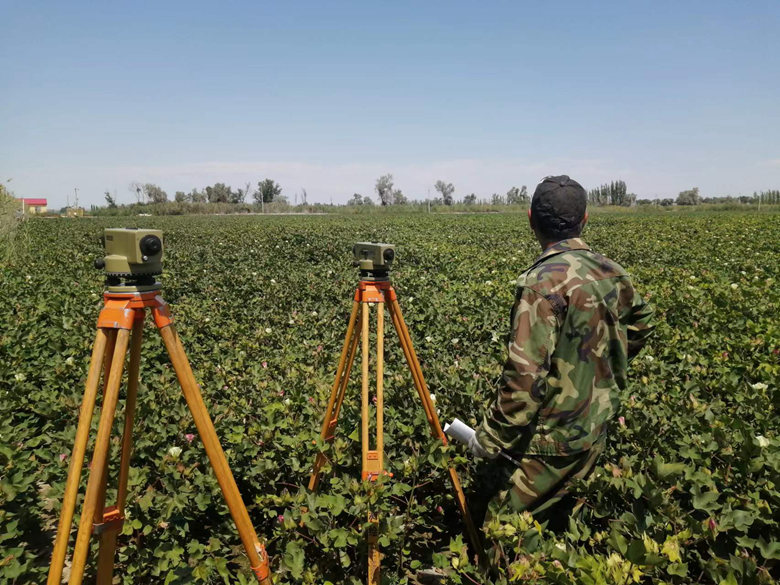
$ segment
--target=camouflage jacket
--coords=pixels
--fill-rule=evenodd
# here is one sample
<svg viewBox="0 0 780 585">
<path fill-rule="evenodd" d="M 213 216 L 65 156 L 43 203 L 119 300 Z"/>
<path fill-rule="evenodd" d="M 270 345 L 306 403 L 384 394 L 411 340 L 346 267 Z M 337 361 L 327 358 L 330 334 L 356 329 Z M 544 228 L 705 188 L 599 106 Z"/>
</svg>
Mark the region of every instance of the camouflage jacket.
<svg viewBox="0 0 780 585">
<path fill-rule="evenodd" d="M 618 406 L 618 389 L 625 389 L 628 363 L 642 348 L 654 327 L 652 323 L 653 310 L 635 290 L 625 270 L 613 261 L 590 250 L 583 240 L 574 238 L 561 241 L 548 248 L 520 278 L 511 315 L 512 330 L 508 346 L 509 353 L 496 396 L 487 408 L 477 436 L 481 445 L 491 453 L 504 449 L 511 453 L 545 455 L 571 455 L 587 450 L 605 435 L 605 425 L 616 413 Z"/>
</svg>

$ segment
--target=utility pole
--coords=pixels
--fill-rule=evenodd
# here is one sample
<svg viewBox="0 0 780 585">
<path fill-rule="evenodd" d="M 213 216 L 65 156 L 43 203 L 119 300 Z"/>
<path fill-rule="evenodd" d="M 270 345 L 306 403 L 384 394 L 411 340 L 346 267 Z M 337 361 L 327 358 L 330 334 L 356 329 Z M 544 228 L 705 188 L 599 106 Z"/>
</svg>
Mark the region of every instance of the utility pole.
<svg viewBox="0 0 780 585">
<path fill-rule="evenodd" d="M 78 208 L 78 188 L 74 188 L 75 198 L 74 208 Z"/>
</svg>

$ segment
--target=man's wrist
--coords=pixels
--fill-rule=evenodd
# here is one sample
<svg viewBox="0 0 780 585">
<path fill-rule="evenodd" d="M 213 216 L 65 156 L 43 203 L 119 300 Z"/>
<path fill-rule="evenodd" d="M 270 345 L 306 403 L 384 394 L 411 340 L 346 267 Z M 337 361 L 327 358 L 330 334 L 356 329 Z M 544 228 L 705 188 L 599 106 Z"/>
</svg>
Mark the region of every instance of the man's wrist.
<svg viewBox="0 0 780 585">
<path fill-rule="evenodd" d="M 481 425 L 476 431 L 473 440 L 481 454 L 473 453 L 477 456 L 492 459 L 497 458 L 501 450 L 500 446 L 496 445 L 488 433 L 486 433 L 484 429 Z"/>
</svg>

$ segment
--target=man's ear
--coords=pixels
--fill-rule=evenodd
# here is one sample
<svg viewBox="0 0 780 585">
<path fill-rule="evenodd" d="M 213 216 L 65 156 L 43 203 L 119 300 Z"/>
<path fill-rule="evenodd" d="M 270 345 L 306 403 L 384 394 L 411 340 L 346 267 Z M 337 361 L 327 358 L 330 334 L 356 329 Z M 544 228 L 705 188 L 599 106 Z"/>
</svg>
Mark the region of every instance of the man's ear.
<svg viewBox="0 0 780 585">
<path fill-rule="evenodd" d="M 589 215 L 587 211 L 586 211 L 583 218 L 581 225 L 581 228 L 584 228 L 588 221 L 589 217 Z"/>
<path fill-rule="evenodd" d="M 533 222 L 531 208 L 529 207 L 527 211 L 527 213 L 530 225 L 533 227 Z"/>
</svg>

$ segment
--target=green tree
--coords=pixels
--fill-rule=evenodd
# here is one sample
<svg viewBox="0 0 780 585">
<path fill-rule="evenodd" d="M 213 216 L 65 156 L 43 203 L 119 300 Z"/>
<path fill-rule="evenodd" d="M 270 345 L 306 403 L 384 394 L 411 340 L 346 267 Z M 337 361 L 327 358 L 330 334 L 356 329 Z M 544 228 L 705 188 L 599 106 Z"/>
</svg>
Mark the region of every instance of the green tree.
<svg viewBox="0 0 780 585">
<path fill-rule="evenodd" d="M 4 184 L 0 183 L 0 264 L 11 258 L 14 238 L 18 221 L 17 214 L 20 208 L 19 204 Z"/>
<path fill-rule="evenodd" d="M 447 183 L 441 180 L 438 180 L 435 185 L 435 190 L 439 192 L 441 195 L 443 203 L 448 206 L 452 205 L 454 201 L 453 192 L 454 194 L 455 188 L 452 183 Z"/>
<path fill-rule="evenodd" d="M 238 188 L 237 190 L 231 192 L 229 200 L 230 203 L 239 204 L 244 203 L 246 196 L 246 190 L 242 188 Z"/>
<path fill-rule="evenodd" d="M 588 201 L 591 205 L 600 206 L 608 205 L 621 206 L 632 206 L 636 201 L 636 194 L 628 194 L 626 183 L 620 179 L 603 185 L 588 192 Z"/>
<path fill-rule="evenodd" d="M 128 188 L 130 192 L 134 194 L 136 198 L 136 202 L 140 205 L 143 201 L 143 186 L 141 183 L 133 181 L 135 182 L 131 182 Z"/>
<path fill-rule="evenodd" d="M 180 203 L 188 201 L 187 200 L 187 195 L 185 192 L 181 191 L 176 191 L 175 196 L 175 201 Z"/>
<path fill-rule="evenodd" d="M 374 205 L 374 201 L 370 197 L 362 195 L 358 193 L 354 193 L 351 199 L 347 203 L 347 205 L 352 206 L 370 206 Z"/>
<path fill-rule="evenodd" d="M 677 205 L 698 205 L 701 203 L 701 199 L 698 187 L 691 188 L 693 189 L 683 191 L 679 193 L 676 201 Z"/>
<path fill-rule="evenodd" d="M 193 188 L 189 195 L 189 200 L 195 203 L 203 203 L 207 201 L 207 196 L 204 190 L 200 190 Z"/>
<path fill-rule="evenodd" d="M 104 193 L 104 195 L 108 208 L 116 208 L 117 204 L 115 199 L 107 189 Z"/>
<path fill-rule="evenodd" d="M 167 201 L 167 193 L 161 188 L 154 184 L 148 183 L 143 185 L 142 190 L 144 195 L 150 203 L 163 203 Z"/>
<path fill-rule="evenodd" d="M 212 186 L 207 186 L 205 189 L 206 193 L 206 197 L 209 203 L 226 203 L 231 201 L 233 197 L 232 188 L 222 183 L 216 183 Z"/>
<path fill-rule="evenodd" d="M 258 182 L 258 188 L 254 195 L 255 201 L 258 203 L 269 203 L 280 200 L 282 189 L 280 185 L 270 178 L 267 178 L 262 181 Z"/>
<path fill-rule="evenodd" d="M 472 193 L 467 195 L 466 195 L 463 200 L 464 204 L 468 205 L 472 205 L 476 203 L 477 198 L 476 194 Z"/>
<path fill-rule="evenodd" d="M 391 173 L 378 178 L 375 185 L 375 189 L 378 195 L 381 205 L 385 206 L 393 204 L 393 177 Z"/>
<path fill-rule="evenodd" d="M 395 189 L 392 194 L 393 204 L 400 205 L 407 204 L 408 200 L 400 189 Z"/>
<path fill-rule="evenodd" d="M 509 189 L 506 195 L 506 204 L 517 204 L 526 203 L 528 199 L 527 187 L 524 185 L 519 189 L 515 186 Z"/>
</svg>

